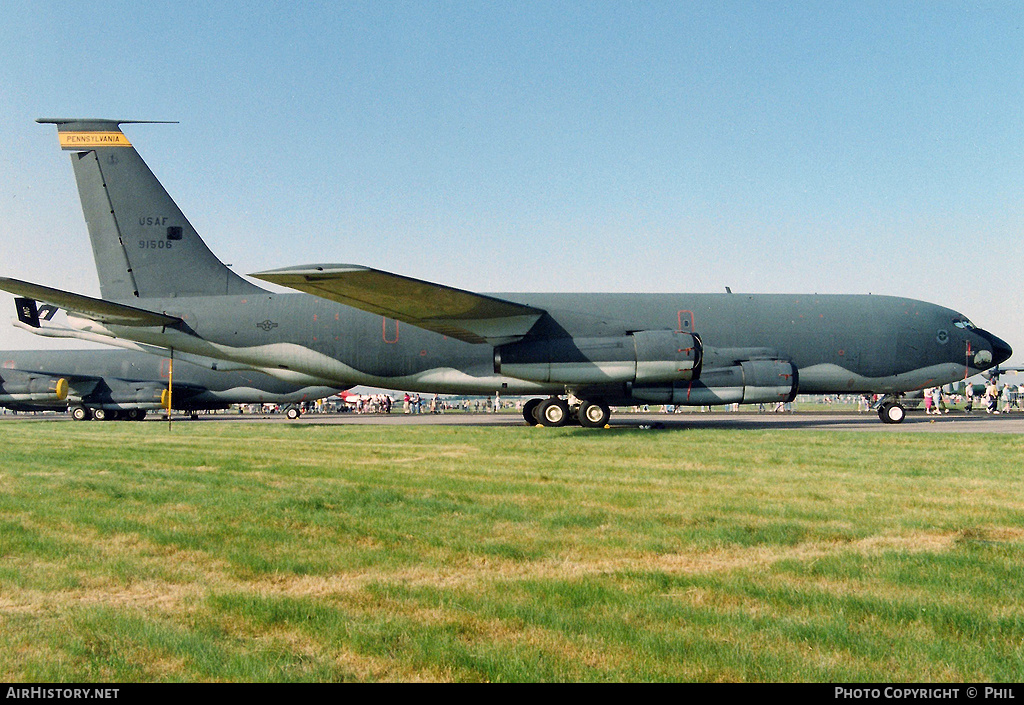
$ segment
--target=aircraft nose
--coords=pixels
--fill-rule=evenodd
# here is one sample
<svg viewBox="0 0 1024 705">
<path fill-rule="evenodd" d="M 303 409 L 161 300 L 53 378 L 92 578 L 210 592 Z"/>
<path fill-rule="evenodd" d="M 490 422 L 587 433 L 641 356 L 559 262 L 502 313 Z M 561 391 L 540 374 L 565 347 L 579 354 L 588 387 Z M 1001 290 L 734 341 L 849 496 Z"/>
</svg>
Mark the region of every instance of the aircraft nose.
<svg viewBox="0 0 1024 705">
<path fill-rule="evenodd" d="M 994 363 L 998 365 L 1004 362 L 1012 356 L 1012 348 L 1003 340 L 995 336 L 991 336 L 990 340 L 992 344 Z"/>
<path fill-rule="evenodd" d="M 991 348 L 991 353 L 992 357 L 991 366 L 996 366 L 1004 362 L 1012 356 L 1012 349 L 1010 345 L 998 337 L 982 330 L 978 331 L 981 335 L 988 343 Z"/>
</svg>

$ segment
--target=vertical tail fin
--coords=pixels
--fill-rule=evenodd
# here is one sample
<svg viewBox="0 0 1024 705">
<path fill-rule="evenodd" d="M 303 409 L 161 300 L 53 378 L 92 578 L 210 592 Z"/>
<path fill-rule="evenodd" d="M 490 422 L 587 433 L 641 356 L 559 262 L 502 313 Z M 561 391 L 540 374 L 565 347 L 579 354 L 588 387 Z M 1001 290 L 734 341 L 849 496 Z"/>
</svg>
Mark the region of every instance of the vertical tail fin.
<svg viewBox="0 0 1024 705">
<path fill-rule="evenodd" d="M 212 253 L 120 129 L 120 125 L 139 121 L 88 119 L 44 119 L 36 122 L 57 125 L 61 148 L 74 152 L 71 157 L 83 211 L 88 227 L 103 298 L 120 301 L 148 298 L 258 293 L 262 289 L 237 275 Z"/>
</svg>

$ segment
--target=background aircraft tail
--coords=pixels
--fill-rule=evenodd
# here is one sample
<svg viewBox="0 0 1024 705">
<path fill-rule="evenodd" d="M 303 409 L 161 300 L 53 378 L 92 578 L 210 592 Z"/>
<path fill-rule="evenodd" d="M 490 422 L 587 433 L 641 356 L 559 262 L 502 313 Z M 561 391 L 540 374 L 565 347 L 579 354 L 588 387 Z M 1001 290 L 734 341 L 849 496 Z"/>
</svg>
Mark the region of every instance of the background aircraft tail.
<svg viewBox="0 0 1024 705">
<path fill-rule="evenodd" d="M 140 121 L 84 119 L 46 119 L 37 122 L 57 125 L 61 148 L 73 152 L 71 158 L 92 246 L 103 299 L 129 301 L 141 298 L 247 294 L 263 290 L 233 272 L 212 253 L 120 129 L 120 125 Z"/>
</svg>

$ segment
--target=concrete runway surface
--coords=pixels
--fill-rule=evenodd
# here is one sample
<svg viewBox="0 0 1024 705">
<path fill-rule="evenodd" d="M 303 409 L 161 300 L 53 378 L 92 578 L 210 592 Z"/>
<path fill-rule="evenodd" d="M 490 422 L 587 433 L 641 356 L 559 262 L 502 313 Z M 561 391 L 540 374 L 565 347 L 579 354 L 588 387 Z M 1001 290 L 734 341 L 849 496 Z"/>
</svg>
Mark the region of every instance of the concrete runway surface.
<svg viewBox="0 0 1024 705">
<path fill-rule="evenodd" d="M 932 433 L 936 432 L 1024 434 L 1024 413 L 999 414 L 951 412 L 947 415 L 931 416 L 911 411 L 902 424 L 886 424 L 881 422 L 875 412 L 841 412 L 823 413 L 807 412 L 781 413 L 721 412 L 668 414 L 660 413 L 612 413 L 611 429 L 629 428 L 649 430 L 730 429 L 823 430 L 904 433 Z M 299 425 L 361 425 L 526 426 L 521 414 L 513 412 L 491 413 L 460 413 L 406 415 L 400 412 L 388 414 L 306 414 L 294 421 L 287 419 L 284 414 L 238 414 L 234 412 L 201 414 L 194 420 L 185 415 L 175 415 L 172 423 L 277 423 Z M 0 424 L 29 420 L 71 421 L 67 414 L 24 415 L 0 414 Z M 144 423 L 167 423 L 166 418 L 151 413 Z M 130 423 L 126 421 L 89 421 L 76 423 Z M 540 426 L 538 433 L 547 430 Z"/>
<path fill-rule="evenodd" d="M 886 424 L 881 422 L 875 412 L 855 413 L 817 413 L 811 412 L 777 413 L 722 412 L 669 414 L 659 413 L 612 413 L 611 428 L 639 428 L 655 430 L 714 429 L 759 429 L 859 431 L 907 433 L 935 432 L 1024 434 L 1024 413 L 999 414 L 951 412 L 941 416 L 927 416 L 922 412 L 909 412 L 903 424 Z M 402 413 L 382 414 L 305 414 L 296 421 L 290 421 L 281 414 L 261 415 L 217 414 L 201 415 L 193 422 L 182 416 L 181 423 L 205 422 L 313 424 L 318 425 L 427 425 L 524 426 L 525 422 L 519 413 L 459 413 L 407 415 Z M 149 420 L 159 420 L 152 415 Z"/>
</svg>

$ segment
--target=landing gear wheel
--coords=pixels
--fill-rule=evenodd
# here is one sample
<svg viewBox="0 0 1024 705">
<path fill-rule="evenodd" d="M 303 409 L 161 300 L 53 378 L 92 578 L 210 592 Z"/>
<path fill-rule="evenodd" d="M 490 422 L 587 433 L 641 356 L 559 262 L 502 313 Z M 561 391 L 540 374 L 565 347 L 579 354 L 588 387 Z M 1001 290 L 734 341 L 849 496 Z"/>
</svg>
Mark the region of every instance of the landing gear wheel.
<svg viewBox="0 0 1024 705">
<path fill-rule="evenodd" d="M 139 421 L 145 418 L 146 414 L 146 411 L 141 409 L 133 409 L 126 410 L 125 417 L 130 421 Z"/>
<path fill-rule="evenodd" d="M 556 398 L 552 398 L 542 401 L 539 405 L 536 412 L 538 420 L 545 426 L 550 427 L 559 427 L 564 426 L 570 421 L 570 412 L 568 404 L 563 400 Z"/>
<path fill-rule="evenodd" d="M 884 423 L 893 424 L 898 424 L 904 421 L 906 414 L 906 409 L 900 404 L 896 402 L 889 402 L 882 405 L 879 409 L 879 417 Z"/>
<path fill-rule="evenodd" d="M 610 418 L 610 410 L 604 403 L 585 401 L 579 406 L 578 417 L 581 426 L 589 428 L 603 428 L 608 422 Z"/>
<path fill-rule="evenodd" d="M 536 414 L 537 409 L 543 400 L 543 399 L 538 398 L 527 400 L 523 407 L 523 417 L 527 424 L 533 426 L 541 422 L 540 421 Z"/>
<path fill-rule="evenodd" d="M 92 416 L 94 420 L 99 421 L 103 421 L 107 420 L 108 416 L 107 412 L 104 409 L 98 408 L 93 410 Z"/>
<path fill-rule="evenodd" d="M 70 413 L 72 419 L 76 421 L 83 421 L 91 419 L 91 414 L 88 409 L 81 407 L 74 407 Z"/>
<path fill-rule="evenodd" d="M 286 415 L 289 420 L 295 420 L 299 418 L 300 414 L 299 408 L 292 407 L 287 410 Z"/>
</svg>

